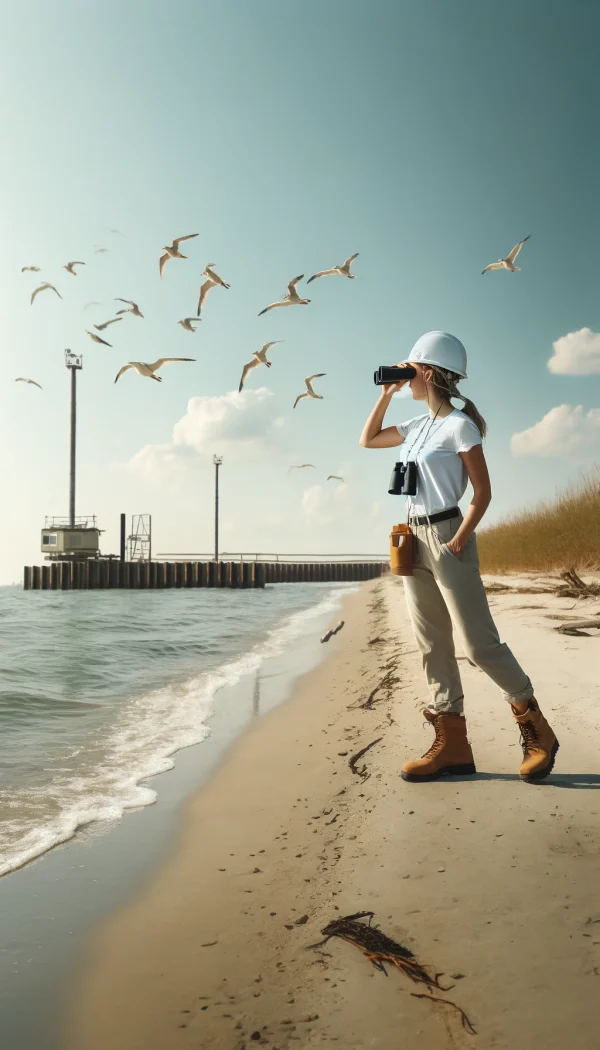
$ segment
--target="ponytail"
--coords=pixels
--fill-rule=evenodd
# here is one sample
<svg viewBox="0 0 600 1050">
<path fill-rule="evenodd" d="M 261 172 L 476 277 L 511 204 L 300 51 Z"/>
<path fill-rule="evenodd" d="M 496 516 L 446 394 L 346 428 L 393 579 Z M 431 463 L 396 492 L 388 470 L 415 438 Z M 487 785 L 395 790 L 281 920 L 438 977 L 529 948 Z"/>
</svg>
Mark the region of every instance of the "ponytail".
<svg viewBox="0 0 600 1050">
<path fill-rule="evenodd" d="M 432 384 L 448 399 L 455 397 L 459 398 L 464 401 L 463 409 L 464 413 L 471 419 L 479 431 L 483 440 L 487 433 L 487 424 L 472 401 L 460 393 L 457 386 L 460 376 L 454 372 L 441 369 L 440 367 L 429 365 L 435 375 Z"/>
</svg>

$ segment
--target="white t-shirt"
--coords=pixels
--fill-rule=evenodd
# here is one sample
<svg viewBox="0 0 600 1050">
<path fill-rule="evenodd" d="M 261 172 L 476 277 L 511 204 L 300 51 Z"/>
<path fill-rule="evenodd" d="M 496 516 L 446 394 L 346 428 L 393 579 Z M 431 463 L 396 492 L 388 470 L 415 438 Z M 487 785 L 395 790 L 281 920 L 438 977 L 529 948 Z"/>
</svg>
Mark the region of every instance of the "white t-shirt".
<svg viewBox="0 0 600 1050">
<path fill-rule="evenodd" d="M 432 416 L 428 413 L 412 418 L 396 427 L 405 440 L 400 447 L 401 462 L 417 459 L 417 495 L 408 497 L 409 513 L 416 515 L 432 514 L 456 506 L 466 490 L 468 475 L 459 453 L 470 450 L 474 445 L 482 443 L 480 432 L 471 419 L 462 411 L 456 408 L 449 414 L 431 424 Z"/>
</svg>

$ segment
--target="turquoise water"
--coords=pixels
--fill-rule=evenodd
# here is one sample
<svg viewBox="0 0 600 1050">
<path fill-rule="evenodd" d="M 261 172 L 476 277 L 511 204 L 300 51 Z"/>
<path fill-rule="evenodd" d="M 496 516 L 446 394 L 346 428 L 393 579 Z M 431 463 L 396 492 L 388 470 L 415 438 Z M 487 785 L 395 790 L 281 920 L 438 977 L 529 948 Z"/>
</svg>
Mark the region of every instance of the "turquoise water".
<svg viewBox="0 0 600 1050">
<path fill-rule="evenodd" d="M 221 689 L 257 671 L 263 661 L 290 647 L 311 619 L 338 608 L 342 596 L 357 585 L 322 583 L 293 583 L 246 590 L 59 592 L 23 592 L 17 587 L 0 588 L 0 629 L 3 642 L 0 672 L 0 874 L 6 874 L 74 835 L 77 829 L 93 821 L 113 821 L 129 809 L 149 805 L 156 800 L 156 790 L 143 783 L 145 779 L 172 767 L 176 751 L 201 741 L 210 733 L 210 719 Z"/>
</svg>

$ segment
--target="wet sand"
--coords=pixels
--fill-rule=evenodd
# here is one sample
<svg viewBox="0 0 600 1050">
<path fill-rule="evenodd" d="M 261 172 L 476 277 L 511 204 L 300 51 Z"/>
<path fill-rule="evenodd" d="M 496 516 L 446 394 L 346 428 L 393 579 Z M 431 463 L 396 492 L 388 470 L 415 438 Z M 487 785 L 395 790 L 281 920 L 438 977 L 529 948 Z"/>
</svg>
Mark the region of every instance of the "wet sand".
<svg viewBox="0 0 600 1050">
<path fill-rule="evenodd" d="M 470 733 L 478 768 L 478 776 L 419 785 L 403 783 L 397 771 L 405 756 L 423 754 L 432 738 L 419 713 L 426 696 L 420 661 L 405 610 L 401 580 L 388 577 L 367 583 L 343 603 L 344 628 L 328 641 L 329 658 L 298 681 L 293 697 L 253 725 L 188 805 L 173 856 L 132 903 L 99 925 L 91 938 L 66 1012 L 64 1046 L 79 1050 L 169 1050 L 173 1047 L 245 1048 L 258 1044 L 276 1048 L 336 1045 L 346 1048 L 457 1048 L 591 1050 L 597 1046 L 597 1000 L 600 989 L 600 684 L 597 637 L 560 635 L 553 629 L 560 621 L 599 607 L 546 594 L 504 592 L 489 597 L 501 633 L 534 681 L 537 698 L 561 739 L 555 773 L 541 786 L 519 781 L 519 733 L 495 686 L 465 659 L 461 660 Z M 391 965 L 386 979 L 354 945 L 333 937 L 320 951 L 308 948 L 332 919 L 365 910 L 375 912 L 373 923 L 405 947 L 451 991 L 432 994 L 452 1000 L 466 1012 L 478 1035 L 468 1035 L 455 1008 L 414 996 L 428 992 Z M 374 741 L 373 746 L 350 769 L 351 756 Z M 509 582 L 531 584 L 524 576 Z"/>
</svg>

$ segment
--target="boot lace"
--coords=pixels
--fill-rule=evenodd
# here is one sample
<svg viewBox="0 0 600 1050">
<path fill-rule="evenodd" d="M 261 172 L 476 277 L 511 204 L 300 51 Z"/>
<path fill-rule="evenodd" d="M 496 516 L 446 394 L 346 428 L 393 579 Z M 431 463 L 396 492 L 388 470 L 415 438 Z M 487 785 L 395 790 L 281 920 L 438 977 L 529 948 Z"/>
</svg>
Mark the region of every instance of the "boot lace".
<svg viewBox="0 0 600 1050">
<path fill-rule="evenodd" d="M 441 719 L 434 723 L 435 734 L 435 738 L 427 752 L 421 757 L 426 758 L 432 757 L 442 749 L 444 742 L 444 737 Z M 423 725 L 428 725 L 431 723 L 424 722 Z"/>
<path fill-rule="evenodd" d="M 525 755 L 530 751 L 534 751 L 539 749 L 539 742 L 535 725 L 530 721 L 519 724 L 522 739 L 521 744 Z"/>
</svg>

